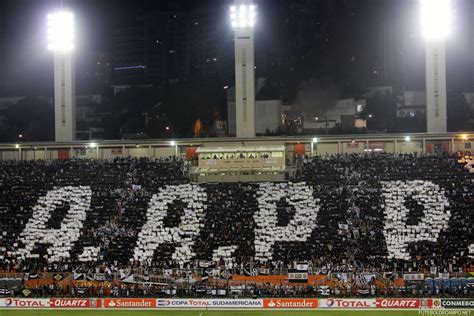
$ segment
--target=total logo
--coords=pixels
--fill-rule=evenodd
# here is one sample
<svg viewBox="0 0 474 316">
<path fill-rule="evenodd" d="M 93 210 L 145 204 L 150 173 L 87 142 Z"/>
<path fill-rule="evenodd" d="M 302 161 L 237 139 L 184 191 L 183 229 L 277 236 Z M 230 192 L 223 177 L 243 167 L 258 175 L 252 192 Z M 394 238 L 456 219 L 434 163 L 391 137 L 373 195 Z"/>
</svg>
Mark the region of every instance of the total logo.
<svg viewBox="0 0 474 316">
<path fill-rule="evenodd" d="M 5 300 L 5 305 L 8 307 L 40 307 L 38 308 L 45 307 L 49 307 L 49 300 L 39 299 L 32 299 L 8 298 L 6 299 Z"/>
<path fill-rule="evenodd" d="M 342 299 L 326 299 L 325 301 L 325 305 L 326 307 L 343 308 L 371 308 L 375 307 L 375 301 L 373 300 L 368 299 L 366 300 L 362 299 L 358 300 Z"/>
</svg>

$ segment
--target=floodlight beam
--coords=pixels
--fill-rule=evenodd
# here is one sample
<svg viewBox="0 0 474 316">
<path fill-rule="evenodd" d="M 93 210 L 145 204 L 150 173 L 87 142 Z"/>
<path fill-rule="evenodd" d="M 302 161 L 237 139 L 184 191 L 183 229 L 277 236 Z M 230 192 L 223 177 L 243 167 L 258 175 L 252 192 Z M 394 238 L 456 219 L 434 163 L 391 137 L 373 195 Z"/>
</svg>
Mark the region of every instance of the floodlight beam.
<svg viewBox="0 0 474 316">
<path fill-rule="evenodd" d="M 74 18 L 73 14 L 67 11 L 57 11 L 53 13 L 48 15 L 48 49 L 51 50 L 61 52 L 68 52 L 74 50 Z"/>
<path fill-rule="evenodd" d="M 423 37 L 428 41 L 435 40 L 442 40 L 446 38 L 450 34 L 452 25 L 452 17 L 451 0 L 420 0 L 421 11 L 422 33 Z"/>
<path fill-rule="evenodd" d="M 231 6 L 230 11 L 231 24 L 233 28 L 245 29 L 249 28 L 253 28 L 256 22 L 256 9 L 255 5 L 251 5 L 241 4 L 238 8 L 234 6 Z"/>
</svg>

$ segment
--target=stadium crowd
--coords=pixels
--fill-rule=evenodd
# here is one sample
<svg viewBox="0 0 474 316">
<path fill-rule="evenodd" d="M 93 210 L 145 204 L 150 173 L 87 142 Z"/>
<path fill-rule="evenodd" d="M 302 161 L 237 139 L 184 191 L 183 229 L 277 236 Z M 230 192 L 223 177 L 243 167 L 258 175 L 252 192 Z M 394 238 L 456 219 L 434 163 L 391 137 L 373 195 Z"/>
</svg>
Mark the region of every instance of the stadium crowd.
<svg viewBox="0 0 474 316">
<path fill-rule="evenodd" d="M 435 268 L 437 272 L 458 273 L 472 266 L 471 245 L 474 241 L 474 178 L 454 156 L 379 155 L 342 155 L 305 158 L 296 184 L 220 183 L 190 185 L 184 172 L 183 161 L 175 159 L 123 158 L 108 160 L 0 161 L 0 215 L 2 219 L 0 240 L 0 271 L 29 273 L 60 272 L 150 275 L 163 269 L 220 268 L 236 275 L 281 269 L 293 269 L 302 261 L 306 262 L 308 273 L 323 274 L 334 272 L 362 273 L 407 272 L 428 272 Z M 43 228 L 60 230 L 76 198 L 54 201 L 54 209 L 38 222 L 30 222 L 40 198 L 55 189 L 70 186 L 90 186 L 90 208 L 78 228 L 79 232 L 67 255 L 51 253 L 48 243 L 36 242 L 33 249 L 28 248 L 26 232 L 36 234 L 35 223 Z M 256 257 L 256 234 L 260 231 L 257 215 L 262 209 L 261 196 L 268 195 L 265 201 L 270 213 L 275 210 L 275 231 L 266 233 L 273 246 L 266 261 Z M 158 245 L 138 253 L 147 260 L 136 260 L 137 244 L 146 233 L 154 233 L 164 240 Z M 163 290 L 159 287 L 144 288 L 125 286 L 124 291 L 132 296 L 139 292 L 145 296 Z M 398 229 L 406 239 L 406 251 L 391 241 L 391 234 Z M 190 201 L 188 195 L 182 199 L 176 190 L 199 190 L 200 202 Z M 306 222 L 304 215 L 315 219 L 308 233 L 292 239 L 290 234 L 299 234 Z M 193 219 L 194 231 L 190 233 L 185 222 L 195 212 L 202 212 L 204 220 Z M 255 286 L 251 289 L 259 294 L 276 293 L 281 289 Z M 429 226 L 443 222 L 439 227 L 436 241 L 426 232 Z M 303 287 L 296 295 L 318 292 L 319 289 Z M 160 227 L 148 226 L 150 218 L 163 221 Z M 390 217 L 393 212 L 400 212 L 402 227 L 397 227 L 399 219 Z M 28 257 L 20 256 L 20 248 L 35 254 Z M 427 220 L 430 208 L 434 208 L 433 223 Z M 175 256 L 180 243 L 188 245 L 183 249 Z M 165 201 L 153 200 L 158 193 Z M 306 195 L 306 185 L 311 188 L 310 197 Z M 70 293 L 71 289 L 50 289 Z M 273 237 L 278 229 L 283 237 Z M 298 207 L 306 208 L 302 216 Z M 312 199 L 317 207 L 307 201 Z M 267 247 L 261 253 L 268 254 Z"/>
</svg>

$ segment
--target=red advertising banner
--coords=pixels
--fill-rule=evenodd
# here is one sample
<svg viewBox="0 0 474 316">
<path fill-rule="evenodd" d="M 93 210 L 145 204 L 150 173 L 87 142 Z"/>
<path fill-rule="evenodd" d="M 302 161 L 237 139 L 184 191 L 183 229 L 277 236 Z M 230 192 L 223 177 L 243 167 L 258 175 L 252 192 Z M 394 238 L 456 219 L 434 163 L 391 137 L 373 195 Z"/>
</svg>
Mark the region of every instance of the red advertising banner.
<svg viewBox="0 0 474 316">
<path fill-rule="evenodd" d="M 101 307 L 101 299 L 91 299 L 71 298 L 51 298 L 50 301 L 50 307 L 53 308 L 94 308 Z"/>
<path fill-rule="evenodd" d="M 318 307 L 318 299 L 263 299 L 263 308 L 288 309 L 314 309 Z"/>
<path fill-rule="evenodd" d="M 111 154 L 114 155 L 122 155 L 122 149 L 121 147 L 117 147 L 115 148 L 111 148 Z"/>
<path fill-rule="evenodd" d="M 383 299 L 385 298 L 379 298 L 381 299 L 376 299 L 376 307 L 379 308 L 389 308 L 393 309 L 406 308 L 420 308 L 420 299 L 414 298 L 413 299 L 407 298 L 395 299 L 389 298 Z"/>
<path fill-rule="evenodd" d="M 149 299 L 129 298 L 119 298 L 115 299 L 104 299 L 104 307 L 107 308 L 154 308 L 157 306 L 156 303 L 156 299 Z"/>
<path fill-rule="evenodd" d="M 359 147 L 359 143 L 354 141 L 349 142 L 346 143 L 347 145 L 348 150 L 349 148 L 352 149 L 358 149 Z"/>
</svg>

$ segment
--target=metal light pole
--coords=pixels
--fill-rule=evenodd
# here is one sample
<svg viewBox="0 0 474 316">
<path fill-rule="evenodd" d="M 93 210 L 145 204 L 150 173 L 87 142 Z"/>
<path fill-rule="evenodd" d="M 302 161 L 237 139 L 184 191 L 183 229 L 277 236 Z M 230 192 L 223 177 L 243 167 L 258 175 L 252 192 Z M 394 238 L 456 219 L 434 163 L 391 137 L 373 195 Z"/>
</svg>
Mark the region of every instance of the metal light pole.
<svg viewBox="0 0 474 316">
<path fill-rule="evenodd" d="M 426 97 L 427 107 L 426 111 L 427 123 L 427 133 L 442 133 L 447 132 L 447 98 L 446 75 L 446 38 L 449 34 L 451 30 L 451 0 L 420 0 L 422 17 L 422 32 L 426 42 Z"/>
<path fill-rule="evenodd" d="M 230 11 L 231 23 L 235 33 L 235 80 L 236 102 L 236 136 L 240 138 L 250 138 L 255 137 L 255 88 L 254 55 L 254 34 L 253 30 L 256 20 L 256 6 L 252 4 L 252 0 L 235 0 L 235 5 L 231 6 Z"/>
<path fill-rule="evenodd" d="M 55 142 L 69 142 L 76 139 L 76 106 L 75 71 L 73 56 L 74 42 L 74 15 L 70 12 L 62 9 L 54 12 L 48 15 L 48 49 L 54 51 L 54 93 L 55 115 Z"/>
</svg>

